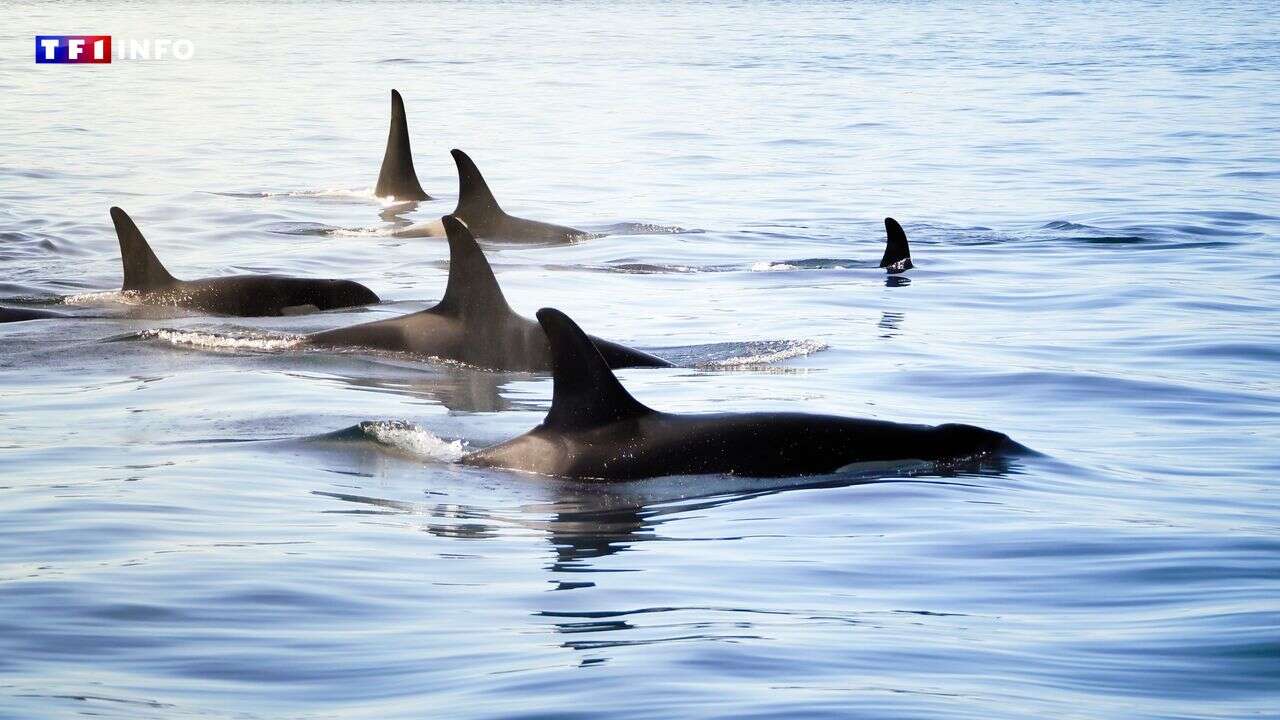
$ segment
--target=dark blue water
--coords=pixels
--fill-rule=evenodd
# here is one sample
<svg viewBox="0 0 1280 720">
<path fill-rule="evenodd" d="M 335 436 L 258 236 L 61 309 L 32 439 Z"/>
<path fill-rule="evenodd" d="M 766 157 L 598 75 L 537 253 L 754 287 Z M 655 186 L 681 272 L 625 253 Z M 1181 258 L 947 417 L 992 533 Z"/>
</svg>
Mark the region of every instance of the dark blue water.
<svg viewBox="0 0 1280 720">
<path fill-rule="evenodd" d="M 542 4 L 37 5 L 0 7 L 0 296 L 77 316 L 0 327 L 0 717 L 166 718 L 1223 718 L 1280 716 L 1280 350 L 1280 100 L 1280 20 L 1269 4 L 998 3 L 624 6 Z M 668 411 L 805 410 L 915 422 L 965 421 L 1003 431 L 1042 454 L 953 471 L 914 465 L 798 481 L 678 478 L 597 487 L 454 465 L 459 455 L 534 426 L 549 407 L 549 377 L 479 371 L 406 356 L 302 351 L 298 334 L 427 307 L 443 293 L 447 252 L 440 241 L 397 236 L 403 223 L 429 220 L 453 208 L 452 146 L 472 153 L 507 211 L 605 234 L 576 246 L 490 249 L 500 284 L 520 313 L 556 305 L 593 333 L 679 359 L 684 368 L 620 373 L 639 400 Z M 177 276 L 269 271 L 359 279 L 389 301 L 369 310 L 272 319 L 213 318 L 127 304 L 107 207 L 126 207 Z M 197 58 L 77 68 L 32 65 L 31 36 L 52 31 L 193 39 Z M 372 196 L 393 86 L 404 92 L 420 179 L 439 200 L 395 216 Z M 918 267 L 894 282 L 877 269 L 886 214 L 905 223 Z"/>
</svg>

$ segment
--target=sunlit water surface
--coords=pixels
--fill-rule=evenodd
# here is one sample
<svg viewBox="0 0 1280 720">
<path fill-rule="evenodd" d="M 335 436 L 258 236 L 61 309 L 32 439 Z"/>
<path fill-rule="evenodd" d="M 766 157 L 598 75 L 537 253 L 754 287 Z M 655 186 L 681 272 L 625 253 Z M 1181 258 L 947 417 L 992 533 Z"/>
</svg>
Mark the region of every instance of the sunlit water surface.
<svg viewBox="0 0 1280 720">
<path fill-rule="evenodd" d="M 1267 3 L 996 4 L 627 6 L 531 4 L 41 5 L 0 7 L 0 294 L 8 303 L 50 304 L 79 318 L 0 325 L 0 716 L 19 718 L 743 718 L 1180 718 L 1273 717 L 1280 709 L 1280 385 L 1280 263 L 1280 21 Z M 772 483 L 697 477 L 598 487 L 456 466 L 458 455 L 536 425 L 550 402 L 548 376 L 489 373 L 409 357 L 297 350 L 297 334 L 424 308 L 440 298 L 448 265 L 441 241 L 394 237 L 398 223 L 428 220 L 453 208 L 452 146 L 471 152 L 509 212 L 607 233 L 574 246 L 488 250 L 510 304 L 525 314 L 553 304 L 595 334 L 667 355 L 683 367 L 621 373 L 639 399 L 663 410 L 800 409 L 914 422 L 966 421 L 1002 431 L 1043 454 L 947 472 L 921 466 Z M 388 301 L 367 310 L 275 319 L 205 318 L 120 303 L 120 257 L 106 208 L 129 209 L 170 269 L 182 277 L 269 271 L 359 279 Z M 194 39 L 197 59 L 64 68 L 30 63 L 32 35 L 57 31 Z M 405 93 L 419 176 L 437 200 L 393 216 L 372 197 L 393 86 Z M 895 282 L 877 270 L 885 214 L 902 220 L 919 267 Z"/>
</svg>

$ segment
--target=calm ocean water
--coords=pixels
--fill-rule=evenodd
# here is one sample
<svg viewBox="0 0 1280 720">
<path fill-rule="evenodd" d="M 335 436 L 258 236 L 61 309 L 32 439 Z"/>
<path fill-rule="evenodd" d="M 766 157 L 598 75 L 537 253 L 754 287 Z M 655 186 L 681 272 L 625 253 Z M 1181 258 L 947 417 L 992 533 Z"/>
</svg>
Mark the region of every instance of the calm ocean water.
<svg viewBox="0 0 1280 720">
<path fill-rule="evenodd" d="M 82 316 L 0 327 L 0 718 L 147 718 L 1223 718 L 1280 716 L 1280 261 L 1280 15 L 1267 3 L 992 4 L 387 4 L 3 5 L 0 14 L 0 296 Z M 552 304 L 598 335 L 664 354 L 685 367 L 620 373 L 640 400 L 666 410 L 799 409 L 914 422 L 966 421 L 1002 431 L 1043 454 L 960 473 L 902 466 L 876 474 L 765 482 L 693 477 L 597 487 L 456 466 L 452 458 L 535 425 L 549 405 L 550 378 L 447 367 L 411 357 L 290 348 L 296 334 L 424 308 L 442 295 L 448 251 L 439 240 L 395 238 L 396 222 L 435 218 L 454 207 L 453 146 L 473 155 L 509 212 L 609 234 L 574 246 L 489 250 L 510 304 L 526 315 Z M 119 303 L 120 257 L 106 209 L 116 203 L 131 212 L 170 269 L 182 277 L 265 271 L 359 279 L 388 301 L 368 310 L 276 319 L 207 318 Z M 37 32 L 193 39 L 196 60 L 37 67 L 29 58 Z M 384 147 L 391 87 L 405 94 L 419 177 L 436 200 L 396 219 L 370 195 Z M 899 218 L 912 238 L 917 267 L 896 283 L 877 270 L 885 214 Z"/>
</svg>

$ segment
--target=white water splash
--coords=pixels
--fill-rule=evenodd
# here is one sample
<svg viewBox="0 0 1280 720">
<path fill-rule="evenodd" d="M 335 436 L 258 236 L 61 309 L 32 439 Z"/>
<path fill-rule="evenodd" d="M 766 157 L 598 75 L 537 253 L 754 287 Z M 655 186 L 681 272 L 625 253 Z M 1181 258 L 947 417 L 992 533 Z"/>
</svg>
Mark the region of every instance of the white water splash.
<svg viewBox="0 0 1280 720">
<path fill-rule="evenodd" d="M 145 304 L 141 295 L 135 291 L 114 290 L 83 293 L 63 297 L 61 303 L 65 305 L 102 305 L 112 303 L 130 305 L 140 305 Z"/>
<path fill-rule="evenodd" d="M 412 423 L 403 421 L 371 421 L 359 423 L 359 429 L 374 441 L 408 454 L 432 460 L 446 462 L 456 462 L 466 454 L 465 444 L 460 440 L 447 441 Z"/>
<path fill-rule="evenodd" d="M 400 200 L 392 196 L 375 196 L 375 199 L 381 204 L 384 209 L 392 214 L 416 209 L 419 201 L 411 200 Z"/>
<path fill-rule="evenodd" d="M 341 199 L 372 200 L 382 203 L 383 199 L 375 195 L 372 188 L 351 189 L 347 188 L 327 188 L 329 189 L 307 190 L 273 193 L 264 193 L 264 197 L 307 197 Z"/>
<path fill-rule="evenodd" d="M 350 201 L 365 203 L 372 202 L 381 206 L 387 212 L 394 214 L 410 211 L 417 207 L 417 201 L 397 199 L 393 196 L 378 196 L 371 187 L 365 188 L 332 188 L 275 192 L 266 191 L 259 193 L 230 193 L 238 197 L 283 198 L 306 198 L 322 200 Z"/>
<path fill-rule="evenodd" d="M 383 228 L 334 228 L 326 231 L 325 234 L 334 237 L 395 237 L 399 235 L 395 228 L 391 227 L 385 227 Z"/>
<path fill-rule="evenodd" d="M 158 339 L 176 346 L 184 346 L 218 350 L 248 350 L 273 351 L 296 347 L 304 340 L 304 336 L 290 336 L 270 335 L 263 333 L 250 333 L 239 335 L 219 334 L 194 331 L 161 329 L 143 331 L 139 337 Z"/>
<path fill-rule="evenodd" d="M 639 234 L 692 234 L 703 233 L 703 230 L 686 228 L 675 225 L 666 225 L 638 222 L 622 223 L 601 229 L 603 233 L 616 235 Z"/>
<path fill-rule="evenodd" d="M 776 343 L 747 343 L 745 350 L 751 354 L 716 360 L 706 364 L 713 367 L 738 367 L 769 364 L 826 350 L 829 346 L 825 343 L 810 340 L 788 342 L 779 347 Z"/>
<path fill-rule="evenodd" d="M 773 263 L 769 261 L 760 261 L 753 264 L 750 269 L 754 272 L 771 272 L 790 271 L 799 269 L 797 266 L 785 263 Z"/>
</svg>

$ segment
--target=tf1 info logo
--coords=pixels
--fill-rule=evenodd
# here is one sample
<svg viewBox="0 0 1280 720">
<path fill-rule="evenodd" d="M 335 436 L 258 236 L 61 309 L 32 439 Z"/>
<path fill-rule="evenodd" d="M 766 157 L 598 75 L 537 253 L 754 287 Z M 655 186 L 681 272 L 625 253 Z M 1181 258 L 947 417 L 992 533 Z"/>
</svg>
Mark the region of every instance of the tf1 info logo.
<svg viewBox="0 0 1280 720">
<path fill-rule="evenodd" d="M 35 40 L 35 62 L 42 64 L 108 64 L 112 62 L 112 37 L 108 35 L 36 35 Z M 189 39 L 162 39 L 130 39 L 127 45 L 122 42 L 115 54 L 116 60 L 160 60 L 169 57 L 180 60 L 189 60 L 194 56 L 195 46 Z"/>
</svg>

